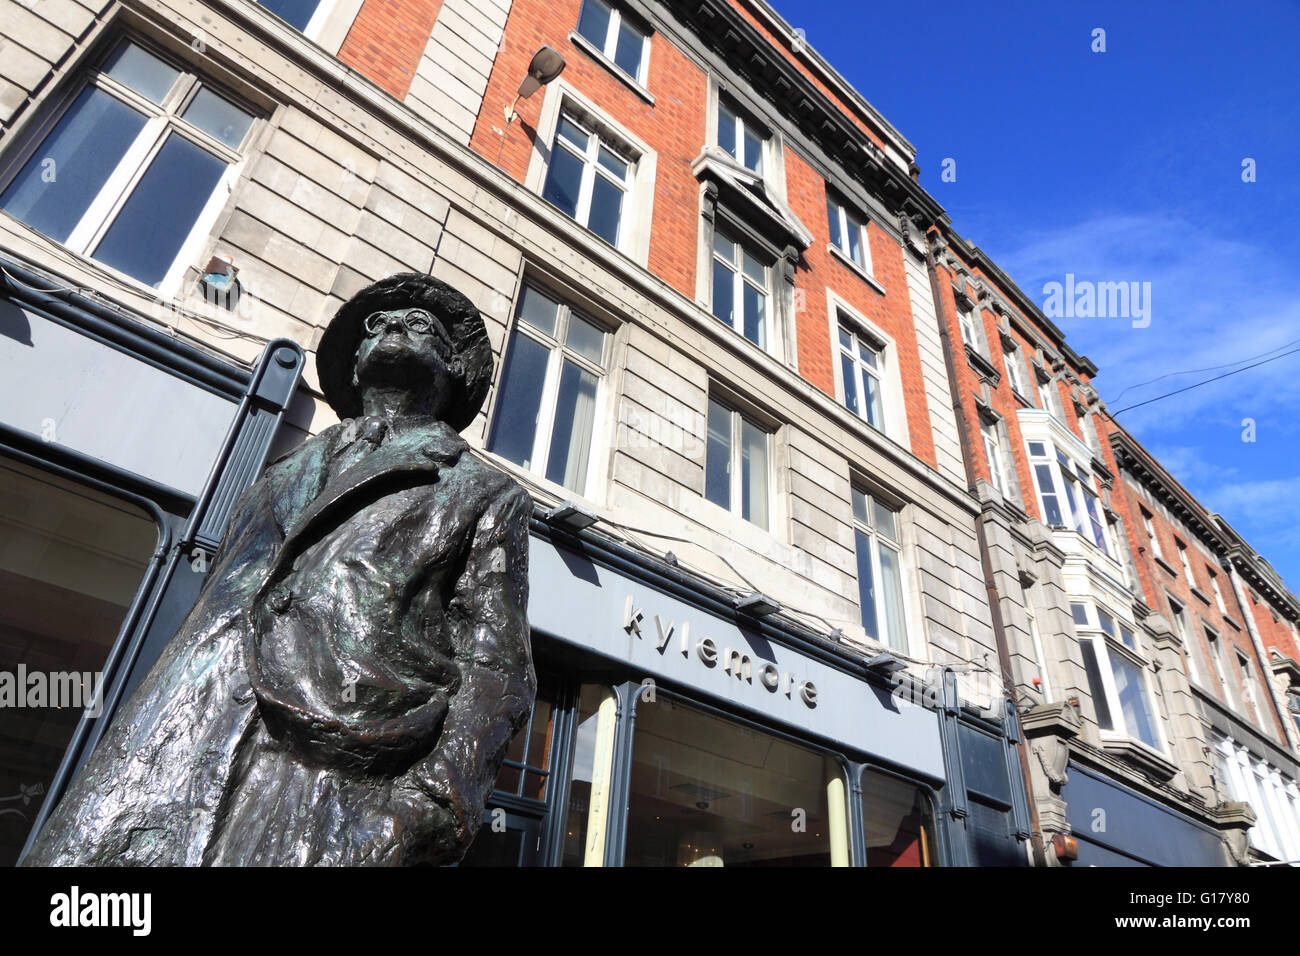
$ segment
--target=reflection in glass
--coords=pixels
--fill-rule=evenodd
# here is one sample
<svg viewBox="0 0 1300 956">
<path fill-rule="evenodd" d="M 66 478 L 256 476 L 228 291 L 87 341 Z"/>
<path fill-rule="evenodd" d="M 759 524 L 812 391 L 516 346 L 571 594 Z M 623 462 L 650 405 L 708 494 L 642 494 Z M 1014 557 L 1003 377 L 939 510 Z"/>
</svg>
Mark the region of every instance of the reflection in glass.
<svg viewBox="0 0 1300 956">
<path fill-rule="evenodd" d="M 708 500 L 726 509 L 731 509 L 731 411 L 716 401 L 710 400 L 707 425 L 706 470 L 706 484 L 705 495 Z"/>
<path fill-rule="evenodd" d="M 121 501 L 7 459 L 0 459 L 0 652 L 0 672 L 16 674 L 20 665 L 30 674 L 62 675 L 56 685 L 81 699 L 46 700 L 43 706 L 0 707 L 0 799 L 0 866 L 13 866 L 86 705 L 92 705 L 95 690 L 102 688 L 100 673 L 157 543 L 159 530 L 151 519 Z"/>
<path fill-rule="evenodd" d="M 930 801 L 922 789 L 905 781 L 871 770 L 865 770 L 862 779 L 863 826 L 867 851 L 867 865 L 891 867 L 925 867 L 938 865 L 937 848 L 934 844 L 934 827 Z"/>
<path fill-rule="evenodd" d="M 847 857 L 841 800 L 835 800 L 839 820 L 831 820 L 832 796 L 843 792 L 843 781 L 837 762 L 824 754 L 661 696 L 653 705 L 642 704 L 637 710 L 629 792 L 625 866 L 692 866 L 771 867 L 831 865 L 833 852 Z M 841 845 L 833 845 L 832 832 Z"/>
<path fill-rule="evenodd" d="M 530 468 L 548 356 L 548 349 L 528 336 L 517 333 L 512 335 L 503 368 L 492 436 L 488 446 L 490 450 L 526 468 Z"/>
</svg>

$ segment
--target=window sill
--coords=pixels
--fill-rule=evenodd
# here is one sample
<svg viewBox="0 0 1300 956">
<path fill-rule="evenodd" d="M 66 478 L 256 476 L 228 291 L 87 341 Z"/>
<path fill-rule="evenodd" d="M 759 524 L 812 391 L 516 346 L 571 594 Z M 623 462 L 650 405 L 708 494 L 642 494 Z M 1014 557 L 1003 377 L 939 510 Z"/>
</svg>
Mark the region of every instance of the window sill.
<svg viewBox="0 0 1300 956">
<path fill-rule="evenodd" d="M 1142 742 L 1125 737 L 1107 738 L 1103 735 L 1102 746 L 1105 751 L 1136 767 L 1156 782 L 1163 782 L 1172 778 L 1178 771 L 1177 765 L 1152 748 Z"/>
<path fill-rule="evenodd" d="M 1190 586 L 1190 593 L 1207 606 L 1209 606 L 1211 602 L 1209 597 L 1203 593 L 1195 586 Z"/>
<path fill-rule="evenodd" d="M 1152 559 L 1163 569 L 1169 574 L 1174 577 L 1177 577 L 1177 573 L 1175 569 L 1161 557 L 1153 554 Z"/>
<path fill-rule="evenodd" d="M 1226 613 L 1222 613 L 1221 616 L 1222 620 L 1240 633 L 1243 629 L 1241 625 Z"/>
<path fill-rule="evenodd" d="M 597 62 L 651 106 L 655 105 L 655 96 L 627 73 L 585 37 L 575 31 L 570 31 L 568 37 L 572 43 Z"/>
<path fill-rule="evenodd" d="M 876 280 L 864 267 L 857 263 L 837 246 L 832 243 L 827 246 L 830 253 L 859 276 L 881 295 L 887 295 L 885 287 Z"/>
</svg>

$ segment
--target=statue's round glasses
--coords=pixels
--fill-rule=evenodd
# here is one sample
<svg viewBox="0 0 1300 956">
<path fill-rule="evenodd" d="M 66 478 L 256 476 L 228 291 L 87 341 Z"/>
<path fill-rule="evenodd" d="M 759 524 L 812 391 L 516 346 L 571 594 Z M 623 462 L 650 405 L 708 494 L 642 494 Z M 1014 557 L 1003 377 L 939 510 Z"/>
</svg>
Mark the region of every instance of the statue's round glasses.
<svg viewBox="0 0 1300 956">
<path fill-rule="evenodd" d="M 407 331 L 415 333 L 428 333 L 432 330 L 434 319 L 430 313 L 422 309 L 410 309 L 401 316 L 402 323 Z M 393 314 L 389 312 L 374 312 L 364 322 L 365 332 L 369 335 L 375 335 L 385 328 Z"/>
</svg>

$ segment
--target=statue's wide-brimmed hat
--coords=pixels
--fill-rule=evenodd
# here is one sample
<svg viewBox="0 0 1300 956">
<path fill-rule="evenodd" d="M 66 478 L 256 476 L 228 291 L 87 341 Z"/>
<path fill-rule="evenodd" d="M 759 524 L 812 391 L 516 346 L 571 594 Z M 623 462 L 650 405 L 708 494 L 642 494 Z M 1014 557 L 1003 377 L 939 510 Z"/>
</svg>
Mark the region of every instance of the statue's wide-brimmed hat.
<svg viewBox="0 0 1300 956">
<path fill-rule="evenodd" d="M 399 273 L 380 280 L 358 292 L 338 309 L 322 336 L 317 349 L 317 369 L 324 397 L 342 420 L 362 415 L 361 397 L 352 379 L 357 350 L 364 334 L 363 321 L 374 312 L 418 307 L 426 309 L 442 324 L 452 344 L 453 353 L 449 365 L 453 380 L 450 400 L 442 418 L 458 432 L 471 423 L 485 401 L 492 376 L 493 362 L 491 348 L 482 314 L 466 296 L 440 280 L 421 273 Z"/>
</svg>

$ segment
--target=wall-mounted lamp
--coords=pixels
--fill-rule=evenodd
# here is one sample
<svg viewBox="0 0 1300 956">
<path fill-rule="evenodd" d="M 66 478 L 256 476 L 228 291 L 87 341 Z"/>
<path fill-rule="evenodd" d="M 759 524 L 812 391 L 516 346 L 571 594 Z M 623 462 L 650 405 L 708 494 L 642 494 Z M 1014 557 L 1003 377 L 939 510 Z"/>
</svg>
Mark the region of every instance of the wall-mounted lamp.
<svg viewBox="0 0 1300 956">
<path fill-rule="evenodd" d="M 596 524 L 599 518 L 569 500 L 545 512 L 544 518 L 548 523 L 572 532 L 577 532 Z"/>
<path fill-rule="evenodd" d="M 507 124 L 512 123 L 515 116 L 515 106 L 520 98 L 529 98 L 541 87 L 548 84 L 560 75 L 566 64 L 563 56 L 549 45 L 545 45 L 535 53 L 530 62 L 527 75 L 519 86 L 516 97 L 504 111 Z"/>
<path fill-rule="evenodd" d="M 883 652 L 865 660 L 865 665 L 867 669 L 890 677 L 895 673 L 906 669 L 906 662 L 889 652 Z"/>
<path fill-rule="evenodd" d="M 760 592 L 754 591 L 747 595 L 736 599 L 735 606 L 738 611 L 756 617 L 763 617 L 771 615 L 779 611 L 782 607 L 779 603 Z"/>
</svg>

